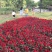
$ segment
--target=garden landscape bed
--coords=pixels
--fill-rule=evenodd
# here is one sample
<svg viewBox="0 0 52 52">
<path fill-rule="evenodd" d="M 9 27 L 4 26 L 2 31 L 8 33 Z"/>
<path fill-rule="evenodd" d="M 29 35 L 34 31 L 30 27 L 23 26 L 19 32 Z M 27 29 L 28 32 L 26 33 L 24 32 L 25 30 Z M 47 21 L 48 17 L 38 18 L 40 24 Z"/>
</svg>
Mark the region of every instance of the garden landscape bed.
<svg viewBox="0 0 52 52">
<path fill-rule="evenodd" d="M 0 52 L 52 52 L 52 20 L 40 19 L 33 17 L 35 18 L 29 17 L 24 17 L 22 18 L 17 19 L 10 21 L 9 21 L 3 24 L 0 24 Z"/>
</svg>

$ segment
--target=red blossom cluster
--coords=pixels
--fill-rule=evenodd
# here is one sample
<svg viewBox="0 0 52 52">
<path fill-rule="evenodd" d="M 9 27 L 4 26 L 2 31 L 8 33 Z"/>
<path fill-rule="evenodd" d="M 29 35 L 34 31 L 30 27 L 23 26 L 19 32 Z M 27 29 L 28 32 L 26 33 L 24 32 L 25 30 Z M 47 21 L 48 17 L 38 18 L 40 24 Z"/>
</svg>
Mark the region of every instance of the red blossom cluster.
<svg viewBox="0 0 52 52">
<path fill-rule="evenodd" d="M 1 25 L 0 26 L 0 52 L 52 52 L 52 20 L 41 19 L 29 17 L 25 18 L 27 17 L 23 18 L 21 18 L 7 22 Z"/>
</svg>

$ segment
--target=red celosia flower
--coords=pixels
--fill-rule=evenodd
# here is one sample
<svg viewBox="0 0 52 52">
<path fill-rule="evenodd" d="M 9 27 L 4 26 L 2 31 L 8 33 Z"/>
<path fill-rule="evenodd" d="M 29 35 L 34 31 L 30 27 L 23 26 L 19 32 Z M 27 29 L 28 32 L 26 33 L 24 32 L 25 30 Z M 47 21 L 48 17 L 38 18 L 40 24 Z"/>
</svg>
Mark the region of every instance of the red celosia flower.
<svg viewBox="0 0 52 52">
<path fill-rule="evenodd" d="M 20 52 L 22 51 L 23 52 L 41 52 L 39 51 L 46 52 L 50 52 L 52 47 L 52 20 L 41 19 L 29 17 L 25 18 L 20 18 L 15 20 L 9 21 L 5 23 L 0 25 L 0 51 L 1 51 L 8 52 L 6 51 L 12 52 L 16 52 L 14 51 L 18 52 L 16 51 Z M 33 50 L 33 48 L 34 48 L 34 49 Z"/>
</svg>

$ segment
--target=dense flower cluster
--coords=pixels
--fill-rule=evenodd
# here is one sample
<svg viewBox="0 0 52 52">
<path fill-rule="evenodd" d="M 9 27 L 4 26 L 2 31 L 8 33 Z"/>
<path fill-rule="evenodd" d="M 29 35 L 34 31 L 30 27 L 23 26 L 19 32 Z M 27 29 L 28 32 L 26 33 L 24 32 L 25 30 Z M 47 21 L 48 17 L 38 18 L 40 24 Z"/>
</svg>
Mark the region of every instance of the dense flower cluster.
<svg viewBox="0 0 52 52">
<path fill-rule="evenodd" d="M 1 25 L 0 26 L 0 52 L 52 52 L 52 20 L 41 19 L 29 17 L 25 18 L 27 17 L 23 18 L 21 18 L 7 22 Z"/>
</svg>

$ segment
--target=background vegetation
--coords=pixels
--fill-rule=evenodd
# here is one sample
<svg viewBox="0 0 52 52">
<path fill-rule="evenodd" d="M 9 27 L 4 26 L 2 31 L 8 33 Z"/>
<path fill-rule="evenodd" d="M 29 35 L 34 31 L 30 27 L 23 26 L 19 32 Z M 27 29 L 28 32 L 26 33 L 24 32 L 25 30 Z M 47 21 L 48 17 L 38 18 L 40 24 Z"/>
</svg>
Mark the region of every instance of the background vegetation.
<svg viewBox="0 0 52 52">
<path fill-rule="evenodd" d="M 3 23 L 10 20 L 14 19 L 11 14 L 12 10 L 15 10 L 16 11 L 16 15 L 15 19 L 19 17 L 20 17 L 19 14 L 19 12 L 17 11 L 19 11 L 21 6 L 23 6 L 23 8 L 28 7 L 30 9 L 34 8 L 32 7 L 38 7 L 36 6 L 40 7 L 41 5 L 41 8 L 46 9 L 48 6 L 52 6 L 52 0 L 40 0 L 40 1 L 36 3 L 32 0 L 0 0 L 0 23 Z M 52 12 L 41 12 L 43 13 L 35 12 L 35 14 L 33 15 L 31 10 L 29 13 L 29 16 L 34 16 L 38 17 L 39 18 L 52 19 Z M 30 12 L 31 12 L 31 13 L 30 14 Z"/>
<path fill-rule="evenodd" d="M 0 14 L 7 14 L 11 13 L 12 10 L 19 11 L 21 6 L 23 6 L 23 8 L 28 7 L 30 9 L 34 8 L 32 7 L 37 7 L 38 6 L 42 8 L 48 8 L 48 6 L 52 6 L 52 0 L 41 0 L 37 3 L 36 3 L 32 0 L 0 0 Z"/>
</svg>

